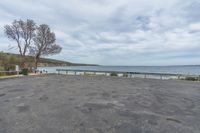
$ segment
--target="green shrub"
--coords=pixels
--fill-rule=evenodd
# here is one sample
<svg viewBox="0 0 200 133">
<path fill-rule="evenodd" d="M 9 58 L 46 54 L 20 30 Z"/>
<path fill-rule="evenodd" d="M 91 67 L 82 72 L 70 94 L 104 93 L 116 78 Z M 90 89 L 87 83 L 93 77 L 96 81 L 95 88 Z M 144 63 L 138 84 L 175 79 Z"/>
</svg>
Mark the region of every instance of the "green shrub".
<svg viewBox="0 0 200 133">
<path fill-rule="evenodd" d="M 124 73 L 126 74 L 123 74 L 123 77 L 128 77 L 128 74 Z"/>
<path fill-rule="evenodd" d="M 21 74 L 24 75 L 28 75 L 28 70 L 29 69 L 25 68 L 23 70 L 22 68 Z"/>
<path fill-rule="evenodd" d="M 194 77 L 186 77 L 185 80 L 192 81 L 198 81 L 198 78 Z"/>
<path fill-rule="evenodd" d="M 4 67 L 3 66 L 2 67 L 0 63 L 0 71 L 4 71 Z"/>
<path fill-rule="evenodd" d="M 118 74 L 114 72 L 113 72 L 109 75 L 112 76 L 118 76 Z"/>
</svg>

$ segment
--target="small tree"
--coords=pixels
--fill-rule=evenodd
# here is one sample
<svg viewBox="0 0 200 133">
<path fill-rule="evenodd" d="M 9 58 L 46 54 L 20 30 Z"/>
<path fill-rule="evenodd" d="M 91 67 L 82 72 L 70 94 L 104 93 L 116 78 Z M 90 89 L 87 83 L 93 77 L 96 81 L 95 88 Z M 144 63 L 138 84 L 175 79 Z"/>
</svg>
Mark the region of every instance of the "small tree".
<svg viewBox="0 0 200 133">
<path fill-rule="evenodd" d="M 17 47 L 18 45 L 19 52 L 21 56 L 25 56 L 28 50 L 28 49 L 33 41 L 33 37 L 35 36 L 36 25 L 34 21 L 32 20 L 27 19 L 26 21 L 18 20 L 14 20 L 12 24 L 10 25 L 5 25 L 4 27 L 5 31 L 4 29 L 5 34 L 8 38 L 17 42 Z"/>
<path fill-rule="evenodd" d="M 39 26 L 36 31 L 36 35 L 33 40 L 34 40 L 34 45 L 31 47 L 30 52 L 31 55 L 34 55 L 35 59 L 35 69 L 37 69 L 38 62 L 41 56 L 46 56 L 60 53 L 62 49 L 59 45 L 55 44 L 56 38 L 54 33 L 52 32 L 51 31 L 48 25 L 44 24 L 43 24 Z"/>
</svg>

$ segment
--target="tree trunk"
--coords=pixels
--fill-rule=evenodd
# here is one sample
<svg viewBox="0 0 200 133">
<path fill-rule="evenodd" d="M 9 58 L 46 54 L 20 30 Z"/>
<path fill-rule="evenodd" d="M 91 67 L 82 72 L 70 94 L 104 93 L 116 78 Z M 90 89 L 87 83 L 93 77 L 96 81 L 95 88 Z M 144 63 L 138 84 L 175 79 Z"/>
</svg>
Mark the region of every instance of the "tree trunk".
<svg viewBox="0 0 200 133">
<path fill-rule="evenodd" d="M 25 64 L 24 57 L 23 55 L 20 55 L 20 68 L 23 69 L 25 68 Z"/>
<path fill-rule="evenodd" d="M 22 51 L 19 40 L 17 40 L 18 47 L 20 55 L 22 56 L 23 55 Z"/>
<path fill-rule="evenodd" d="M 38 63 L 39 58 L 35 57 L 35 71 L 37 69 Z"/>
</svg>

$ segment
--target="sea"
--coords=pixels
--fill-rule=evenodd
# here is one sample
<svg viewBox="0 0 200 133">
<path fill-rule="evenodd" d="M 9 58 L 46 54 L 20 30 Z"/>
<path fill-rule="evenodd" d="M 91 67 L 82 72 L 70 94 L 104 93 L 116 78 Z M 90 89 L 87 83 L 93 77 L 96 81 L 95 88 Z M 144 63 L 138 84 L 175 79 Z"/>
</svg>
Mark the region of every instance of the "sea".
<svg viewBox="0 0 200 133">
<path fill-rule="evenodd" d="M 89 70 L 94 71 L 92 70 L 99 71 L 112 71 L 129 72 L 133 72 L 150 73 L 155 73 L 172 74 L 176 74 L 193 75 L 200 75 L 200 65 L 186 65 L 184 66 L 70 66 L 46 67 L 39 67 L 38 70 L 42 71 L 46 71 L 49 73 L 57 73 L 56 70 L 57 69 L 62 69 L 79 70 Z"/>
</svg>

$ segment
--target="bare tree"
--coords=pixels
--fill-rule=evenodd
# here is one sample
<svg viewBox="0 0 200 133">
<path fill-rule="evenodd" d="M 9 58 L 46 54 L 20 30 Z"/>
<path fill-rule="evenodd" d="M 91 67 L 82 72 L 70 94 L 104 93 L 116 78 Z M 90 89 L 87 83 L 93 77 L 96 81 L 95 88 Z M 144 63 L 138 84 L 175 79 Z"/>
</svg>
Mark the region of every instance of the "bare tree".
<svg viewBox="0 0 200 133">
<path fill-rule="evenodd" d="M 24 42 L 23 53 L 21 54 L 26 55 L 27 50 L 30 46 L 33 41 L 33 39 L 35 35 L 36 25 L 34 21 L 33 20 L 29 20 L 29 19 L 25 22 L 20 20 L 20 26 L 22 30 L 21 35 L 22 39 L 23 37 Z"/>
<path fill-rule="evenodd" d="M 4 29 L 5 34 L 9 39 L 14 40 L 16 41 L 18 46 L 20 55 L 22 55 L 21 41 L 20 32 L 21 32 L 20 29 L 20 25 L 18 21 L 16 20 L 14 20 L 12 24 L 13 25 L 6 25 L 4 26 L 5 30 Z"/>
<path fill-rule="evenodd" d="M 34 46 L 31 47 L 30 54 L 35 56 L 35 69 L 37 69 L 38 62 L 41 56 L 46 56 L 60 53 L 62 49 L 59 45 L 55 44 L 56 38 L 54 32 L 51 32 L 51 30 L 48 25 L 44 24 L 43 24 L 39 26 L 36 31 L 36 35 L 33 40 L 34 40 Z"/>
<path fill-rule="evenodd" d="M 4 29 L 5 34 L 8 38 L 17 42 L 17 44 L 19 51 L 20 55 L 25 56 L 28 50 L 28 49 L 33 41 L 33 37 L 35 36 L 36 25 L 34 21 L 32 20 L 27 19 L 26 21 L 18 20 L 14 20 L 12 24 L 10 25 L 5 25 L 4 27 L 5 31 Z"/>
</svg>

